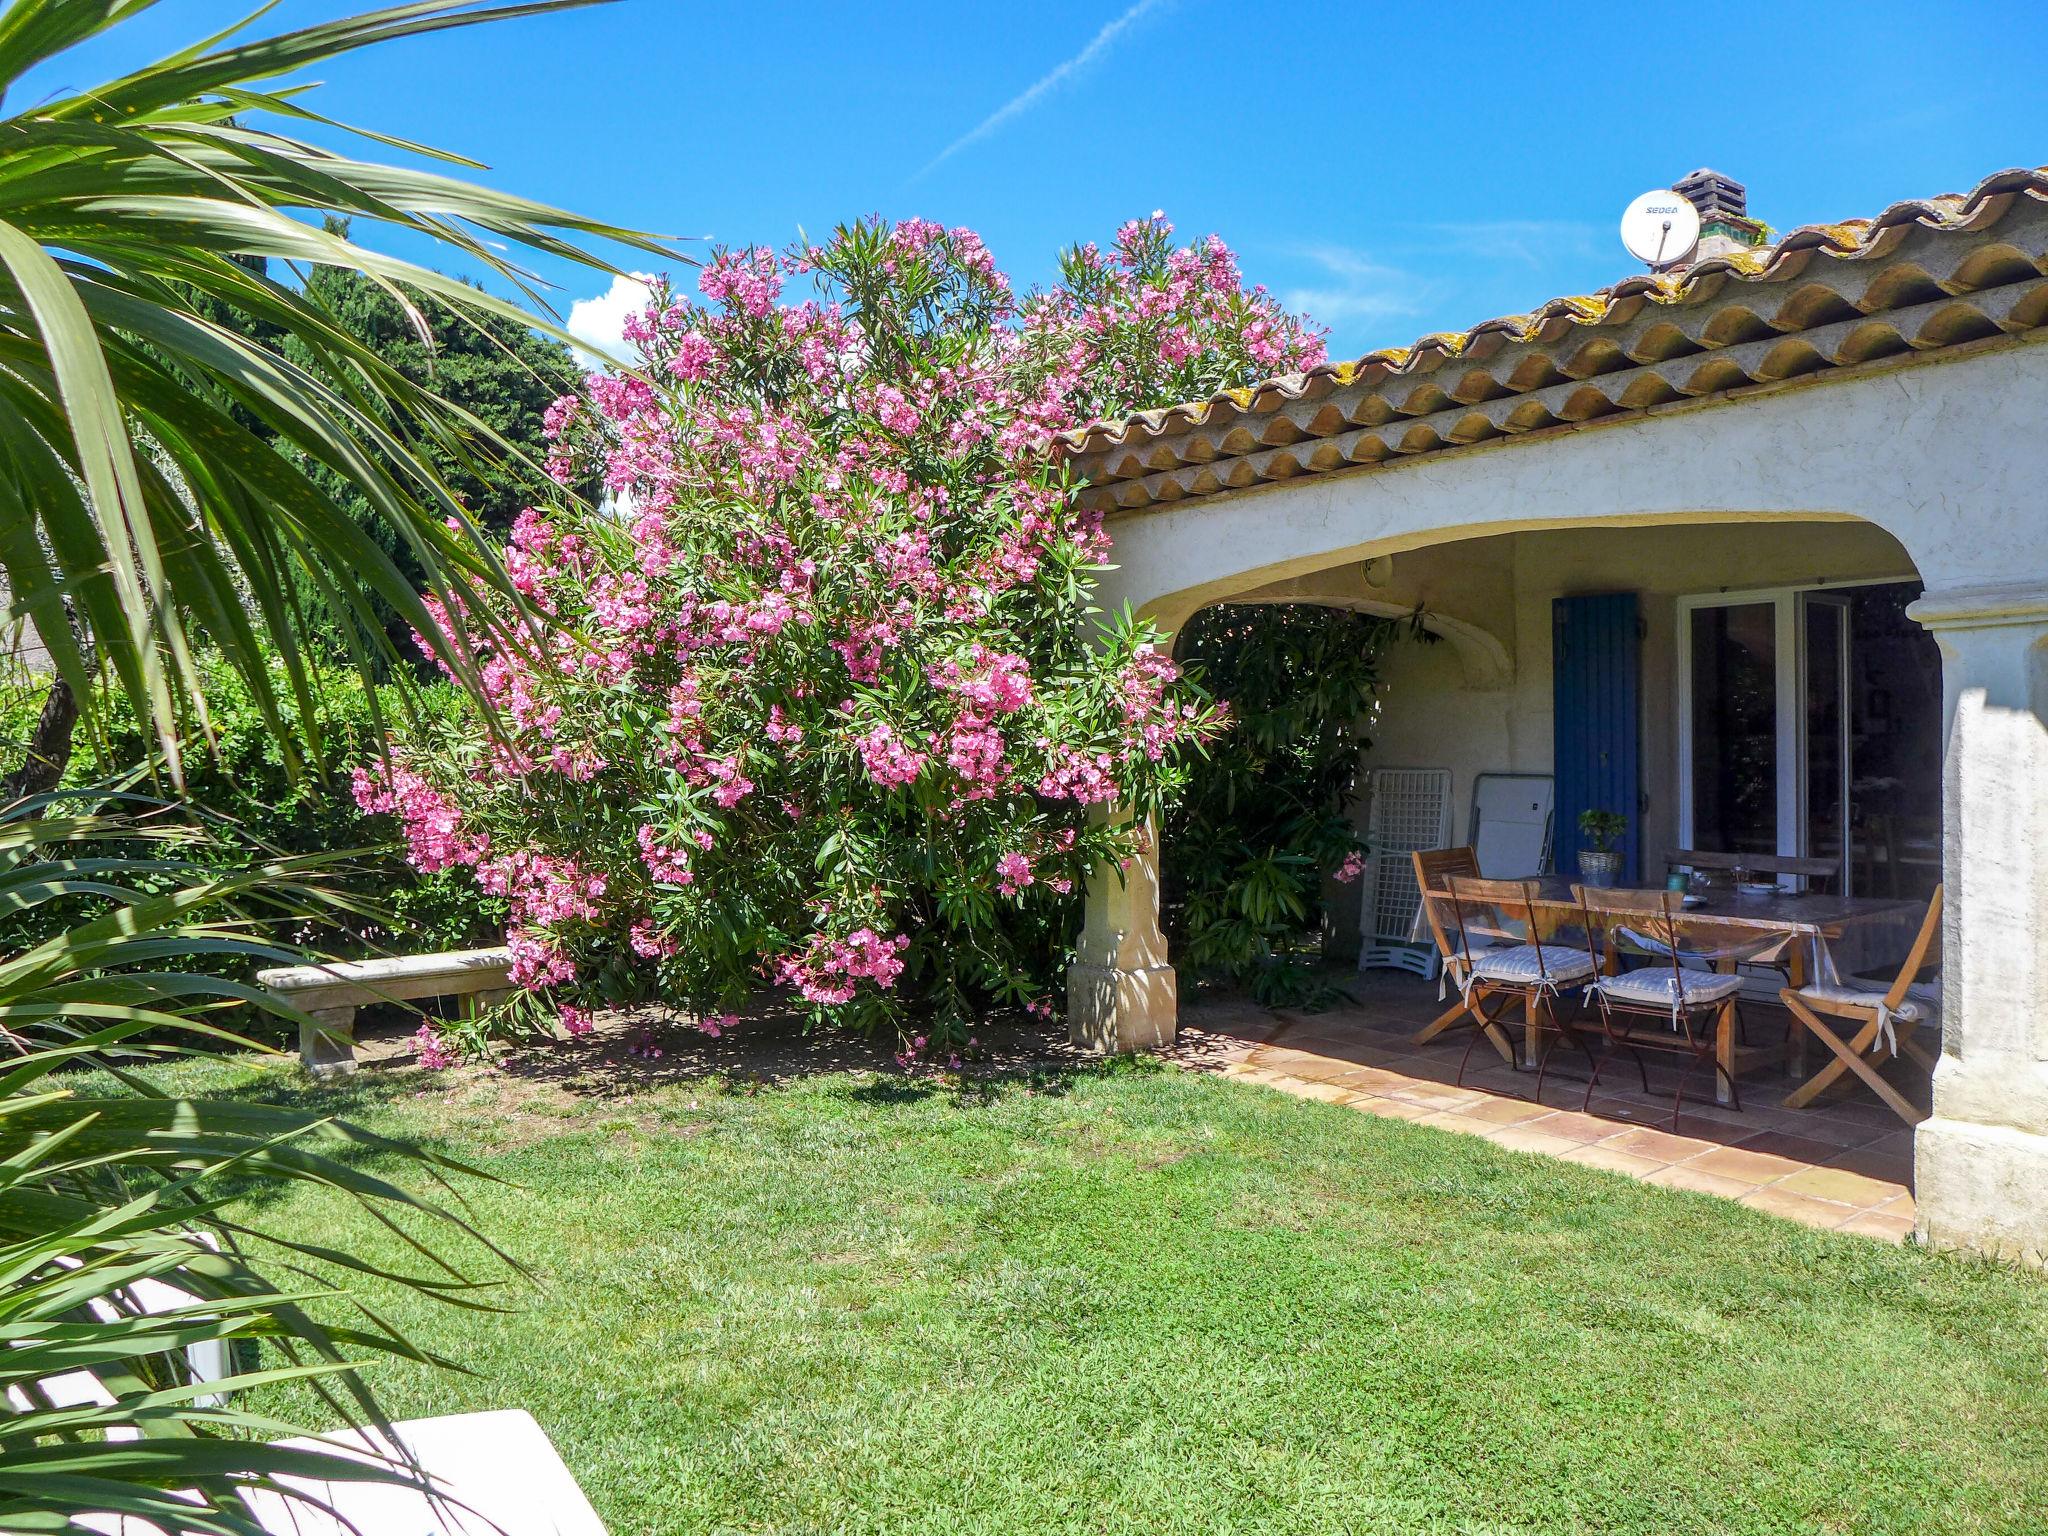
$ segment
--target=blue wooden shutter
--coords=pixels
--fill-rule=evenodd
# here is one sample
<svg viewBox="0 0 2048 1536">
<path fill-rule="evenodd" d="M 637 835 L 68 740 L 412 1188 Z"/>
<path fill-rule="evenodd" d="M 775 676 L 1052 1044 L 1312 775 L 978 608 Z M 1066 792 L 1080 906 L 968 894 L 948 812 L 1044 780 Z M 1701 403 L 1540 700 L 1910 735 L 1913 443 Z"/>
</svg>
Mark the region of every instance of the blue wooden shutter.
<svg viewBox="0 0 2048 1536">
<path fill-rule="evenodd" d="M 1637 595 L 1633 592 L 1556 598 L 1553 604 L 1554 769 L 1556 778 L 1555 869 L 1568 876 L 1577 874 L 1577 855 L 1582 843 L 1577 819 L 1586 808 L 1619 811 L 1629 819 L 1623 847 L 1623 877 L 1632 883 L 1641 879 L 1639 735 L 1640 626 Z"/>
</svg>

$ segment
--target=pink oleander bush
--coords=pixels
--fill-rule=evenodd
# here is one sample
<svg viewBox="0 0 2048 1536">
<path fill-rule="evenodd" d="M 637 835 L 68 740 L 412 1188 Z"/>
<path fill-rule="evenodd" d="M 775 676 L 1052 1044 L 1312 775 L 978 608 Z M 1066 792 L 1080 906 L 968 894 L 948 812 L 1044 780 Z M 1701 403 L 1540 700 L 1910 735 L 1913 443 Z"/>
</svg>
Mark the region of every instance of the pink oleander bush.
<svg viewBox="0 0 2048 1536">
<path fill-rule="evenodd" d="M 1214 239 L 1179 248 L 1158 216 L 1126 226 L 1109 251 L 1069 251 L 1060 288 L 1018 300 L 977 237 L 920 221 L 847 225 L 821 245 L 720 252 L 701 273 L 695 300 L 663 283 L 627 332 L 645 367 L 594 376 L 549 412 L 550 472 L 563 484 L 601 474 L 609 507 L 530 509 L 512 530 L 505 563 L 529 611 L 461 632 L 507 636 L 477 656 L 490 708 L 409 736 L 355 781 L 364 811 L 394 817 L 422 871 L 461 866 L 507 906 L 516 980 L 577 1031 L 594 1003 L 658 997 L 713 1020 L 768 987 L 835 1021 L 948 1046 L 993 1006 L 1048 1011 L 1089 869 L 1133 853 L 1133 823 L 1168 802 L 1223 715 L 1183 678 L 1148 625 L 1093 613 L 1094 572 L 1112 556 L 1099 515 L 1077 506 L 1056 437 L 1090 417 L 1205 392 L 1321 360 L 1321 339 L 1241 281 L 1229 251 Z"/>
</svg>

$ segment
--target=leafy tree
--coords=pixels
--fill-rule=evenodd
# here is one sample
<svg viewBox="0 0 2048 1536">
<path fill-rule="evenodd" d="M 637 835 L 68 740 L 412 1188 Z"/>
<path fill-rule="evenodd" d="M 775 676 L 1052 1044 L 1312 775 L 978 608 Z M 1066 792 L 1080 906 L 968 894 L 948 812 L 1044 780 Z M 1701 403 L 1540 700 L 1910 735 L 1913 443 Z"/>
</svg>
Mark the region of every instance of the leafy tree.
<svg viewBox="0 0 2048 1536">
<path fill-rule="evenodd" d="M 545 412 L 554 401 L 575 388 L 581 375 L 570 349 L 522 320 L 495 313 L 473 314 L 432 294 L 388 288 L 361 271 L 324 266 L 311 272 L 303 290 L 346 334 L 377 354 L 413 389 L 474 420 L 482 428 L 451 444 L 423 436 L 420 448 L 443 484 L 485 533 L 503 538 L 523 510 L 559 492 L 542 467 Z M 380 518 L 368 495 L 326 465 L 311 464 L 308 472 L 420 590 L 429 590 L 429 573 L 397 530 Z M 322 603 L 318 592 L 307 592 L 308 604 L 342 643 L 347 639 L 351 617 Z M 314 372 L 322 363 L 303 339 L 287 335 L 276 341 L 285 358 Z M 376 604 L 385 638 L 402 649 L 410 628 L 388 604 Z M 598 489 L 588 476 L 572 488 L 587 497 Z M 399 419 L 386 424 L 407 434 L 417 425 Z"/>
</svg>

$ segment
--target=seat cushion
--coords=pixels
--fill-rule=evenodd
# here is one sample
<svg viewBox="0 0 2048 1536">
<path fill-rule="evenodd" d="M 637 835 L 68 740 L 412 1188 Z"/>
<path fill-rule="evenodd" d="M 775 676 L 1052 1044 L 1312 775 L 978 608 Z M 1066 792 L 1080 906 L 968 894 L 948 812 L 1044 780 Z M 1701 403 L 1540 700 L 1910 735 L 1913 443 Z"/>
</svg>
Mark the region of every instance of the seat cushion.
<svg viewBox="0 0 2048 1536">
<path fill-rule="evenodd" d="M 1530 985 L 1538 982 L 1546 975 L 1554 983 L 1576 982 L 1590 976 L 1595 968 L 1592 960 L 1584 951 L 1565 946 L 1520 944 L 1512 947 L 1484 952 L 1474 957 L 1473 972 L 1477 979 L 1513 985 Z"/>
<path fill-rule="evenodd" d="M 1826 1005 L 1847 1006 L 1880 1011 L 1890 988 L 1866 985 L 1852 978 L 1847 983 L 1833 984 L 1816 983 L 1799 989 L 1796 995 L 1810 1002 Z M 1928 984 L 1915 983 L 1909 987 L 1906 998 L 1889 1010 L 1889 1017 L 1900 1022 L 1917 1022 L 1940 1006 L 1940 985 L 1938 981 Z"/>
<path fill-rule="evenodd" d="M 1696 1007 L 1720 1002 L 1742 989 L 1743 977 L 1707 971 L 1684 970 L 1675 978 L 1668 966 L 1648 967 L 1623 974 L 1600 978 L 1596 986 L 1612 1002 L 1665 1010 L 1677 1005 Z"/>
</svg>

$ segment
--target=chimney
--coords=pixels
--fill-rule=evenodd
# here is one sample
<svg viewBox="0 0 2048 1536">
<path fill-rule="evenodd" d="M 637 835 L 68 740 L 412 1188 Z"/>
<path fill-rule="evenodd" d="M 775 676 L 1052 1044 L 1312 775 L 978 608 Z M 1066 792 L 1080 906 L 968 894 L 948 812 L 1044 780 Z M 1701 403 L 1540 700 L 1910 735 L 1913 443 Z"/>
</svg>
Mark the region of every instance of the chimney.
<svg viewBox="0 0 2048 1536">
<path fill-rule="evenodd" d="M 1700 239 L 1687 264 L 1760 247 L 1767 243 L 1768 225 L 1747 215 L 1745 186 L 1712 169 L 1701 168 L 1675 182 L 1673 188 L 1695 206 L 1701 218 Z"/>
</svg>

